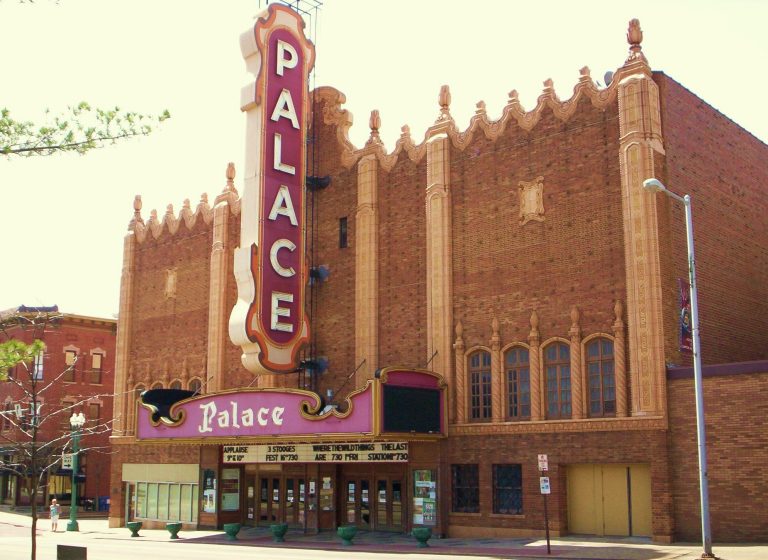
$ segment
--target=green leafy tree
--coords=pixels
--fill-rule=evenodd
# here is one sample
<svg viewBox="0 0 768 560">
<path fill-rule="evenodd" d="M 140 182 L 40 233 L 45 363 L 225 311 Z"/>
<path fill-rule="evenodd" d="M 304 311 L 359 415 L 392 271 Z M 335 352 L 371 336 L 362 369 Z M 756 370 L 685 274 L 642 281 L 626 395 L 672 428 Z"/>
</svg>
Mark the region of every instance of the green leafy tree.
<svg viewBox="0 0 768 560">
<path fill-rule="evenodd" d="M 145 136 L 151 133 L 155 127 L 171 116 L 167 110 L 156 116 L 146 115 L 140 113 L 122 110 L 118 107 L 111 109 L 92 108 L 86 101 L 69 107 L 65 113 L 53 115 L 46 109 L 44 123 L 40 125 L 30 121 L 13 119 L 8 108 L 0 109 L 0 154 L 8 156 L 41 156 L 50 155 L 60 152 L 74 152 L 82 154 L 97 148 L 136 136 Z"/>
</svg>

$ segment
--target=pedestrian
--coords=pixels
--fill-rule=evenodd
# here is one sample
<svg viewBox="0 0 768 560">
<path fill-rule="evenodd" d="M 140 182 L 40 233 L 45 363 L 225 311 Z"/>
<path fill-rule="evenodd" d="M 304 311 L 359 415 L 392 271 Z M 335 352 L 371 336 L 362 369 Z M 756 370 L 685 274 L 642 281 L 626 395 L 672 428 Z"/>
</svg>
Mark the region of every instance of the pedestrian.
<svg viewBox="0 0 768 560">
<path fill-rule="evenodd" d="M 51 529 L 53 532 L 57 532 L 58 521 L 60 513 L 60 507 L 56 499 L 54 497 L 51 501 L 50 509 Z"/>
</svg>

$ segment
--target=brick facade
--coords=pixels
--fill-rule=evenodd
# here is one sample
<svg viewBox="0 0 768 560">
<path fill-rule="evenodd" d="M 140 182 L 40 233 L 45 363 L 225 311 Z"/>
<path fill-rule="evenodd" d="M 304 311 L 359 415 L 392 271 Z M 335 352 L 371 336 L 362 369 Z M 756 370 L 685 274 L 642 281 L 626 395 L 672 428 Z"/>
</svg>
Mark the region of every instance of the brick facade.
<svg viewBox="0 0 768 560">
<path fill-rule="evenodd" d="M 46 344 L 42 378 L 38 382 L 38 391 L 45 389 L 42 396 L 41 418 L 45 419 L 38 434 L 38 442 L 61 440 L 56 449 L 68 441 L 61 436 L 70 433 L 69 418 L 73 413 L 82 412 L 87 420 L 79 446 L 84 450 L 80 457 L 81 473 L 86 477 L 80 488 L 80 498 L 98 504 L 98 497 L 109 497 L 110 461 L 109 440 L 113 415 L 114 372 L 116 329 L 115 320 L 64 314 L 55 311 L 48 313 L 50 320 L 43 331 L 39 329 L 13 327 L 5 331 L 5 336 L 28 343 L 40 338 Z M 0 406 L 19 404 L 26 409 L 28 399 L 20 387 L 10 383 L 0 383 Z M 21 482 L 15 495 L 3 495 L 3 501 L 15 505 L 29 505 L 29 500 L 21 495 Z M 24 441 L 24 437 L 11 429 L 4 431 L 0 448 L 6 446 L 8 441 Z M 24 387 L 30 387 L 24 379 L 28 374 L 24 366 L 17 365 L 13 373 Z M 69 369 L 65 359 L 67 350 L 78 356 L 71 375 L 64 375 Z M 101 371 L 94 369 L 93 353 L 101 354 Z M 59 476 L 71 477 L 71 471 L 66 471 Z M 43 496 L 48 500 L 49 490 L 46 486 Z M 57 465 L 52 472 L 60 473 L 61 469 Z M 30 320 L 34 320 L 35 313 L 28 313 Z"/>
<path fill-rule="evenodd" d="M 378 139 L 378 113 L 370 115 L 371 138 L 358 150 L 345 137 L 352 118 L 343 108 L 344 95 L 330 87 L 313 91 L 314 115 L 310 175 L 331 177 L 330 187 L 309 194 L 307 247 L 311 265 L 328 265 L 331 277 L 307 290 L 312 336 L 304 357 L 327 356 L 330 366 L 321 376 L 252 374 L 245 370 L 213 304 L 222 293 L 228 311 L 237 299 L 231 256 L 238 245 L 242 207 L 228 170 L 228 184 L 210 209 L 206 201 L 180 215 L 142 221 L 139 204 L 126 241 L 121 320 L 123 352 L 122 387 L 205 378 L 204 392 L 247 387 L 310 387 L 335 402 L 388 365 L 431 369 L 445 378 L 449 392 L 447 437 L 437 446 L 414 443 L 412 464 L 438 471 L 440 534 L 541 535 L 544 526 L 535 455 L 549 455 L 552 486 L 550 524 L 556 535 L 569 533 L 568 472 L 579 465 L 640 465 L 649 472 L 649 536 L 660 541 L 695 538 L 696 486 L 688 474 L 696 463 L 690 436 L 693 400 L 685 395 L 686 381 L 667 381 L 667 365 L 685 363 L 677 349 L 678 277 L 686 276 L 683 210 L 664 197 L 644 192 L 641 181 L 655 175 L 675 192 L 693 194 L 701 294 L 703 356 L 706 363 L 765 358 L 766 287 L 760 278 L 768 261 L 764 215 L 768 148 L 663 74 L 652 72 L 636 38 L 637 26 L 627 61 L 607 88 L 598 90 L 585 67 L 571 99 L 561 102 L 548 80 L 535 108 L 525 112 L 513 91 L 499 121 L 490 122 L 481 103 L 466 132 L 458 131 L 450 115 L 450 91 L 442 88 L 435 121 L 422 144 L 415 144 L 406 126 L 392 153 Z M 141 462 L 138 452 L 158 462 L 214 462 L 215 446 L 145 447 L 133 439 L 134 398 L 130 396 L 116 410 L 124 425 L 114 439 L 125 462 Z M 591 410 L 586 344 L 598 338 L 612 345 L 617 407 L 603 416 Z M 516 345 L 530 351 L 531 420 L 513 421 L 507 411 L 505 352 Z M 739 522 L 741 540 L 760 538 L 759 517 L 733 516 L 726 495 L 736 491 L 746 499 L 761 488 L 746 475 L 738 490 L 712 480 L 713 525 L 718 541 Z M 550 343 L 561 343 L 570 353 L 571 418 L 549 416 L 545 354 Z M 743 402 L 757 378 L 729 377 L 734 406 L 722 414 L 713 403 L 708 422 L 719 422 L 710 441 L 714 463 L 725 462 L 736 447 L 725 440 L 735 411 L 759 413 L 759 405 Z M 498 463 L 522 465 L 524 515 L 494 514 L 491 466 Z M 451 468 L 452 464 L 478 464 L 480 476 L 478 513 L 451 512 Z M 469 359 L 476 350 L 490 355 L 491 415 L 473 419 Z M 113 468 L 113 505 L 122 503 L 120 472 L 119 460 Z M 339 219 L 347 218 L 347 248 L 339 245 Z M 168 295 L 168 270 L 176 270 L 175 293 Z M 747 443 L 755 449 L 764 436 L 757 429 Z M 221 524 L 223 517 L 201 520 L 200 525 Z M 112 510 L 114 524 L 122 521 L 124 513 Z M 227 278 L 218 289 L 213 279 Z M 194 448 L 207 458 L 194 459 Z"/>
</svg>

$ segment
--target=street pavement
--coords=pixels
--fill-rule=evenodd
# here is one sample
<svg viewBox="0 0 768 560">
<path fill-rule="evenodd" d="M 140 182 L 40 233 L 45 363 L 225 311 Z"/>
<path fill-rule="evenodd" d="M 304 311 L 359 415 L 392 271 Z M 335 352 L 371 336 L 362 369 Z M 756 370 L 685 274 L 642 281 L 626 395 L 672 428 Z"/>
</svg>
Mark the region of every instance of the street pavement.
<svg viewBox="0 0 768 560">
<path fill-rule="evenodd" d="M 352 546 L 343 546 L 339 538 L 332 532 L 309 535 L 288 531 L 285 543 L 274 543 L 267 529 L 242 529 L 237 542 L 227 541 L 222 531 L 180 532 L 180 539 L 171 541 L 166 530 L 140 530 L 140 538 L 131 538 L 127 528 L 109 528 L 105 519 L 84 519 L 79 521 L 80 532 L 65 532 L 67 520 L 61 519 L 58 533 L 51 532 L 48 518 L 38 521 L 38 560 L 53 560 L 57 558 L 57 544 L 86 547 L 89 560 L 135 558 L 174 560 L 240 559 L 245 555 L 267 559 L 302 560 L 322 560 L 341 557 L 350 560 L 366 559 L 413 558 L 420 560 L 446 560 L 446 556 L 476 560 L 550 558 L 577 560 L 693 560 L 701 557 L 701 545 L 695 544 L 656 545 L 645 539 L 558 538 L 551 541 L 551 554 L 547 555 L 546 542 L 542 539 L 483 538 L 471 539 L 457 538 L 431 539 L 429 548 L 417 548 L 414 538 L 401 534 L 359 532 Z M 0 559 L 5 560 L 26 560 L 30 558 L 30 536 L 31 520 L 28 516 L 0 511 Z M 768 560 L 768 544 L 727 544 L 720 546 L 716 544 L 713 551 L 723 560 Z"/>
</svg>

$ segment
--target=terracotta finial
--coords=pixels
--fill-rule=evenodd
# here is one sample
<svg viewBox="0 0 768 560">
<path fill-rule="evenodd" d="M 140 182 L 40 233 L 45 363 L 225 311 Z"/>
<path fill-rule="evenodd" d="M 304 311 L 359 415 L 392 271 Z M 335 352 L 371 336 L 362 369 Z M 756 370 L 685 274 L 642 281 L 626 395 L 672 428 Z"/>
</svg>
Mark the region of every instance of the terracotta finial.
<svg viewBox="0 0 768 560">
<path fill-rule="evenodd" d="M 635 18 L 629 21 L 628 29 L 626 37 L 630 47 L 630 53 L 627 62 L 637 59 L 645 61 L 645 57 L 642 53 L 642 48 L 641 44 L 643 39 L 643 35 L 639 20 Z"/>
<path fill-rule="evenodd" d="M 463 325 L 461 321 L 458 321 L 455 328 L 456 337 L 457 339 L 461 339 L 463 335 Z"/>
<path fill-rule="evenodd" d="M 530 323 L 532 330 L 537 330 L 539 325 L 539 318 L 537 313 L 534 309 L 531 314 L 530 321 Z"/>
<path fill-rule="evenodd" d="M 475 113 L 478 114 L 484 114 L 487 112 L 486 109 L 486 103 L 482 100 L 476 103 L 476 109 Z"/>
<path fill-rule="evenodd" d="M 189 197 L 183 200 L 183 210 L 191 210 L 191 205 Z"/>
<path fill-rule="evenodd" d="M 129 229 L 133 229 L 137 223 L 143 224 L 144 223 L 143 219 L 141 215 L 142 204 L 141 195 L 136 195 L 133 203 L 134 213 L 133 217 L 129 224 Z"/>
<path fill-rule="evenodd" d="M 438 122 L 446 120 L 450 120 L 450 108 L 451 98 L 450 89 L 448 85 L 442 85 L 440 91 L 438 100 L 440 107 L 440 115 L 438 118 Z"/>
<path fill-rule="evenodd" d="M 619 301 L 618 298 L 615 302 L 614 309 L 615 318 L 617 322 L 618 322 L 622 321 L 623 311 L 623 304 L 620 299 Z"/>
<path fill-rule="evenodd" d="M 580 317 L 580 312 L 577 306 L 572 306 L 570 312 L 570 316 L 572 324 L 572 327 L 578 327 L 578 325 Z"/>
<path fill-rule="evenodd" d="M 381 120 L 380 115 L 378 110 L 375 109 L 371 111 L 369 119 L 370 137 L 366 144 L 368 145 L 381 143 L 379 135 L 379 129 L 381 125 Z"/>
<path fill-rule="evenodd" d="M 553 89 L 554 85 L 553 81 L 551 78 L 547 78 L 543 83 L 545 90 L 549 90 Z"/>
<path fill-rule="evenodd" d="M 584 66 L 579 70 L 580 76 L 580 78 L 585 79 L 591 79 L 591 71 L 589 67 L 588 66 Z"/>
<path fill-rule="evenodd" d="M 515 103 L 519 102 L 519 94 L 517 90 L 513 89 L 508 93 L 509 101 L 511 102 L 515 102 Z"/>
<path fill-rule="evenodd" d="M 499 332 L 499 322 L 498 320 L 495 316 L 492 320 L 492 333 L 494 336 L 498 336 Z"/>
<path fill-rule="evenodd" d="M 206 193 L 202 193 L 201 195 L 200 204 L 208 205 L 208 194 Z"/>
<path fill-rule="evenodd" d="M 235 178 L 235 166 L 233 162 L 229 162 L 227 166 L 226 173 L 227 184 L 228 186 L 232 186 Z"/>
<path fill-rule="evenodd" d="M 150 222 L 158 222 L 157 211 L 156 209 L 152 209 L 150 212 Z"/>
<path fill-rule="evenodd" d="M 173 216 L 174 212 L 173 205 L 168 203 L 166 211 L 166 216 Z"/>
</svg>

